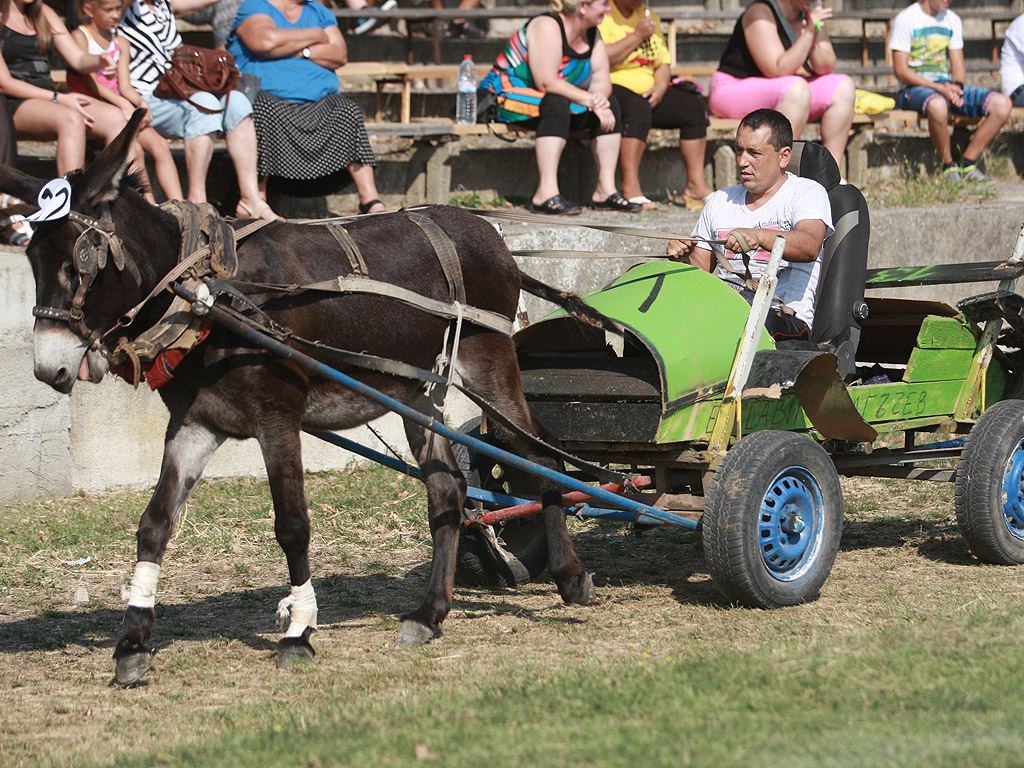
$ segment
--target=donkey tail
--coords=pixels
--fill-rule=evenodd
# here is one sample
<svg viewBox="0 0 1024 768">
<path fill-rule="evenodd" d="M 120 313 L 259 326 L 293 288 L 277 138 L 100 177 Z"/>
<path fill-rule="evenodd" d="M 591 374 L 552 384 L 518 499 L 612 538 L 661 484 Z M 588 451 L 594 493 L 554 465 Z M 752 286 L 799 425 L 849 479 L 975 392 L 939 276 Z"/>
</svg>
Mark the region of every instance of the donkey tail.
<svg viewBox="0 0 1024 768">
<path fill-rule="evenodd" d="M 578 320 L 589 325 L 607 330 L 621 333 L 621 327 L 610 318 L 591 307 L 579 296 L 571 292 L 552 287 L 531 276 L 520 270 L 521 288 L 531 294 L 548 301 L 556 305 Z"/>
</svg>

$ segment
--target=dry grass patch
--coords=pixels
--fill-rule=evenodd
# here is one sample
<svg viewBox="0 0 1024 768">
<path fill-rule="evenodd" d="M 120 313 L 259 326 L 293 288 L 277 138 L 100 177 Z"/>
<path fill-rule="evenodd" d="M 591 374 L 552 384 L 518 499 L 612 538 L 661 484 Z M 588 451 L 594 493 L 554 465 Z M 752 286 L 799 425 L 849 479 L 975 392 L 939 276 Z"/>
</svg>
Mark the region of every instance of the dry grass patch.
<svg viewBox="0 0 1024 768">
<path fill-rule="evenodd" d="M 844 479 L 848 521 L 836 566 L 819 602 L 771 613 L 732 608 L 718 596 L 704 568 L 698 536 L 673 528 L 636 536 L 625 527 L 572 521 L 574 540 L 587 568 L 596 572 L 600 603 L 592 608 L 563 607 L 552 584 L 543 582 L 504 592 L 460 588 L 442 640 L 413 651 L 392 647 L 398 615 L 423 597 L 430 547 L 421 485 L 378 469 L 307 476 L 314 533 L 311 558 L 321 611 L 315 663 L 286 674 L 274 669 L 274 607 L 287 590 L 285 561 L 273 538 L 269 497 L 261 480 L 205 482 L 196 491 L 161 574 L 156 636 L 157 666 L 145 687 L 126 691 L 110 687 L 112 650 L 134 557 L 134 527 L 146 495 L 117 493 L 5 508 L 0 518 L 0 765 L 105 765 L 136 755 L 147 765 L 164 753 L 172 765 L 186 758 L 180 748 L 191 745 L 211 763 L 210 745 L 241 739 L 251 752 L 275 734 L 343 732 L 356 743 L 380 736 L 364 753 L 313 755 L 324 765 L 344 765 L 372 753 L 381 764 L 400 764 L 424 717 L 440 717 L 458 727 L 487 729 L 472 711 L 497 693 L 505 699 L 557 679 L 606 681 L 607 697 L 574 704 L 572 684 L 563 693 L 574 718 L 621 705 L 627 714 L 636 692 L 616 682 L 647 673 L 655 680 L 691 666 L 705 671 L 682 686 L 736 685 L 729 668 L 763 664 L 763 679 L 750 682 L 770 713 L 773 689 L 793 674 L 813 687 L 836 685 L 867 697 L 873 685 L 865 668 L 834 665 L 837 659 L 885 651 L 889 643 L 931 647 L 946 634 L 971 639 L 972 624 L 1005 621 L 1007 633 L 1019 629 L 1024 597 L 1019 570 L 980 565 L 970 558 L 954 529 L 951 486 Z M 742 755 L 740 737 L 727 731 L 715 751 Z M 923 691 L 930 682 L 915 677 L 911 667 L 896 684 Z M 513 711 L 498 715 L 526 727 L 537 713 Z M 450 764 L 464 764 L 475 748 L 465 747 Z M 81 585 L 90 593 L 88 603 L 72 603 Z M 537 759 L 567 757 L 554 745 Z M 260 765 L 302 765 L 267 757 Z M 534 738 L 560 738 L 542 729 Z M 65 565 L 84 556 L 89 564 Z"/>
</svg>

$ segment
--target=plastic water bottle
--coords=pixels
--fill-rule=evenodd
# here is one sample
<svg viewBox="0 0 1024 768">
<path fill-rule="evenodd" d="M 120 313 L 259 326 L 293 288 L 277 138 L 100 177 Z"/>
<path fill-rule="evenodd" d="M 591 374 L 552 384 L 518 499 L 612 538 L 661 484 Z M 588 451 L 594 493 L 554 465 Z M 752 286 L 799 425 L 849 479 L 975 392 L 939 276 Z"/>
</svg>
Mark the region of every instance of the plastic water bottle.
<svg viewBox="0 0 1024 768">
<path fill-rule="evenodd" d="M 477 107 L 477 75 L 476 68 L 471 55 L 466 54 L 459 67 L 457 88 L 456 121 L 458 125 L 470 125 L 476 123 Z"/>
</svg>

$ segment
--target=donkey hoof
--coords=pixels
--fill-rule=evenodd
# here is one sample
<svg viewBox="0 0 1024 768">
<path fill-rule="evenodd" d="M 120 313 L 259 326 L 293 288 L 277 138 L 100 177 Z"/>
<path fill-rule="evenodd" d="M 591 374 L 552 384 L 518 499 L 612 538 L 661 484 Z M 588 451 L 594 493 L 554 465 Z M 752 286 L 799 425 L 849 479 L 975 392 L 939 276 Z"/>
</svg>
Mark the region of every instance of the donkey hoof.
<svg viewBox="0 0 1024 768">
<path fill-rule="evenodd" d="M 588 572 L 584 572 L 580 578 L 576 588 L 565 600 L 565 604 L 574 604 L 588 606 L 595 603 L 597 599 L 596 589 L 592 579 L 592 574 Z"/>
<path fill-rule="evenodd" d="M 152 664 L 154 656 L 147 648 L 121 657 L 116 660 L 114 683 L 123 688 L 127 688 L 137 685 L 145 674 L 153 668 Z"/>
<path fill-rule="evenodd" d="M 279 641 L 276 663 L 277 668 L 286 669 L 301 663 L 311 661 L 315 655 L 315 650 L 305 637 L 283 638 Z"/>
<path fill-rule="evenodd" d="M 411 619 L 403 621 L 398 635 L 395 641 L 396 645 L 403 647 L 416 647 L 427 643 L 441 634 L 440 630 L 431 627 L 427 625 Z"/>
</svg>

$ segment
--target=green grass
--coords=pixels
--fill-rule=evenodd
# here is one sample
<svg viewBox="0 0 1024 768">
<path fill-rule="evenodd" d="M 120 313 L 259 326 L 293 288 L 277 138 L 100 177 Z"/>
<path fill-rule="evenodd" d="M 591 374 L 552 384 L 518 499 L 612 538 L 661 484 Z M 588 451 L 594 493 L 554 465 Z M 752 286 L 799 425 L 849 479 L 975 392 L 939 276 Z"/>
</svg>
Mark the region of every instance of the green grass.
<svg viewBox="0 0 1024 768">
<path fill-rule="evenodd" d="M 449 205 L 471 208 L 500 208 L 512 205 L 506 198 L 499 196 L 486 200 L 482 198 L 480 194 L 476 192 L 471 192 L 455 195 L 449 201 Z"/>
<path fill-rule="evenodd" d="M 417 752 L 447 766 L 583 765 L 588 766 L 889 766 L 1020 766 L 1024 735 L 1015 706 L 1024 678 L 1016 659 L 1024 617 L 1019 609 L 1014 612 L 979 610 L 969 615 L 967 625 L 950 631 L 943 620 L 929 620 L 878 636 L 856 636 L 833 643 L 770 639 L 745 653 L 714 653 L 714 649 L 680 646 L 677 653 L 658 656 L 624 650 L 619 662 L 607 667 L 584 666 L 542 681 L 534 676 L 529 664 L 496 666 L 509 676 L 473 681 L 466 692 L 425 690 L 394 701 L 309 690 L 318 702 L 290 711 L 271 706 L 235 714 L 265 724 L 251 733 L 222 732 L 188 747 L 138 756 L 114 764 L 126 766 L 216 766 L 235 768 L 305 765 L 400 766 L 414 763 Z M 433 662 L 425 653 L 420 662 L 429 669 Z M 298 671 L 296 681 L 312 673 Z"/>
</svg>

